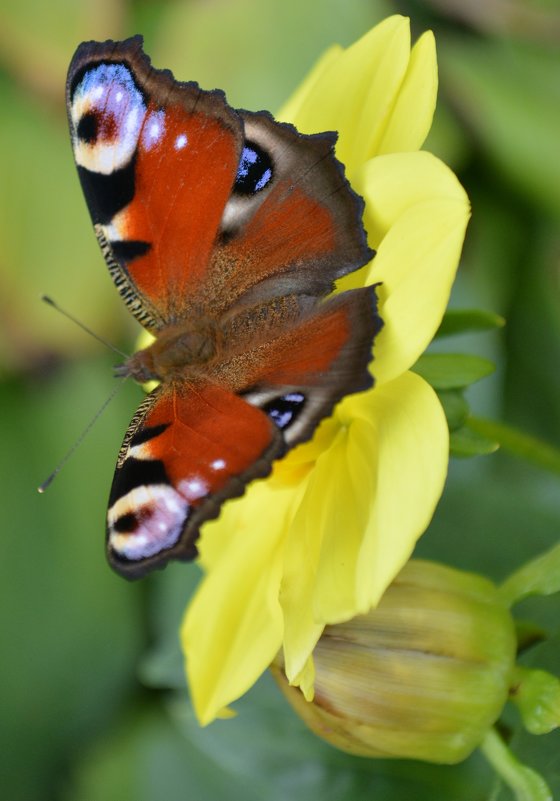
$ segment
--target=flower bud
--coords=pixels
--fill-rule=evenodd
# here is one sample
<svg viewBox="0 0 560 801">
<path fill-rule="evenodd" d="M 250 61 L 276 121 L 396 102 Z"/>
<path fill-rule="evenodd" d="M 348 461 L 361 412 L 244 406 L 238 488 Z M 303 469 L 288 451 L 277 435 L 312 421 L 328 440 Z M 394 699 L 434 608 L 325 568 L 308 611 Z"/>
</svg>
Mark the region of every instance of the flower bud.
<svg viewBox="0 0 560 801">
<path fill-rule="evenodd" d="M 307 702 L 298 688 L 289 686 L 279 662 L 272 669 L 282 689 L 296 711 L 313 731 L 336 747 L 357 755 L 421 759 L 441 763 L 453 763 L 463 760 L 478 745 L 500 714 L 507 698 L 513 674 L 516 646 L 514 623 L 495 586 L 485 578 L 426 561 L 410 561 L 389 587 L 376 608 L 345 623 L 326 627 L 313 653 L 315 672 L 315 695 L 312 702 Z"/>
</svg>

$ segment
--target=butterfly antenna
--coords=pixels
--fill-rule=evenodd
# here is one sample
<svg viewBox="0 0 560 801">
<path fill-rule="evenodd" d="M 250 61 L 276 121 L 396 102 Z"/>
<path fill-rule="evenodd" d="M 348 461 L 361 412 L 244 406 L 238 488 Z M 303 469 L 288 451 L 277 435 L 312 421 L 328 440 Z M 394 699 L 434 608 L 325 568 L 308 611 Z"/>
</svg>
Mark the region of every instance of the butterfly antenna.
<svg viewBox="0 0 560 801">
<path fill-rule="evenodd" d="M 71 447 L 63 457 L 57 466 L 42 484 L 38 488 L 38 492 L 43 494 L 69 459 L 80 445 L 90 430 L 121 388 L 129 376 L 125 376 L 117 385 L 92 418 L 85 428 Z"/>
<path fill-rule="evenodd" d="M 59 312 L 64 316 L 69 319 L 94 338 L 113 351 L 126 359 L 130 356 L 120 350 L 100 336 L 71 314 L 59 306 L 53 299 L 46 295 L 42 295 L 41 299 Z"/>
</svg>

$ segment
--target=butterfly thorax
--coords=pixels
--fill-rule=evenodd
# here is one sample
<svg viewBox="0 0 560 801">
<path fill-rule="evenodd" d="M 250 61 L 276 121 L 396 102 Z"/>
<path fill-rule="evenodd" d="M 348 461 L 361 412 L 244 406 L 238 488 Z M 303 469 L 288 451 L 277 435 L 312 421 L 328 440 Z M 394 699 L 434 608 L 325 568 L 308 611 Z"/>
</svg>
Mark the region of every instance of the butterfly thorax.
<svg viewBox="0 0 560 801">
<path fill-rule="evenodd" d="M 133 354 L 121 367 L 117 368 L 117 374 L 130 376 L 141 383 L 151 380 L 167 381 L 176 378 L 186 378 L 190 372 L 196 373 L 197 369 L 207 364 L 216 356 L 220 342 L 219 329 L 212 320 L 205 319 L 194 323 L 186 322 L 163 329 L 151 345 Z"/>
</svg>

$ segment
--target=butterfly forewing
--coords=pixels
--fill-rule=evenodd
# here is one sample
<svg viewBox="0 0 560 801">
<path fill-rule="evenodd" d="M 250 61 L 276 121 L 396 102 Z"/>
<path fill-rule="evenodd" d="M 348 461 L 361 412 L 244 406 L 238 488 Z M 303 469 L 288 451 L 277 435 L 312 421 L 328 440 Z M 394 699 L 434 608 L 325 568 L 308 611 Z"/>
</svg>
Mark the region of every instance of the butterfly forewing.
<svg viewBox="0 0 560 801">
<path fill-rule="evenodd" d="M 328 133 L 306 136 L 299 134 L 292 125 L 276 123 L 268 112 L 253 113 L 242 111 L 245 139 L 244 153 L 252 154 L 257 167 L 252 185 L 254 192 L 244 191 L 245 185 L 237 181 L 224 213 L 221 236 L 213 256 L 218 266 L 224 262 L 236 265 L 236 281 L 244 302 L 262 300 L 282 294 L 299 293 L 321 297 L 332 291 L 335 280 L 367 263 L 372 257 L 360 220 L 364 202 L 350 188 L 342 166 L 334 156 L 336 134 Z"/>
<path fill-rule="evenodd" d="M 206 303 L 206 272 L 224 208 L 236 176 L 242 146 L 242 124 L 237 114 L 227 105 L 221 92 L 203 92 L 196 83 L 178 84 L 168 72 L 155 71 L 141 49 L 141 38 L 135 37 L 121 45 L 88 43 L 79 47 L 70 67 L 67 85 L 67 100 L 73 149 L 84 193 L 98 236 L 115 282 L 136 316 L 147 328 L 158 328 L 185 313 L 189 306 Z"/>
</svg>

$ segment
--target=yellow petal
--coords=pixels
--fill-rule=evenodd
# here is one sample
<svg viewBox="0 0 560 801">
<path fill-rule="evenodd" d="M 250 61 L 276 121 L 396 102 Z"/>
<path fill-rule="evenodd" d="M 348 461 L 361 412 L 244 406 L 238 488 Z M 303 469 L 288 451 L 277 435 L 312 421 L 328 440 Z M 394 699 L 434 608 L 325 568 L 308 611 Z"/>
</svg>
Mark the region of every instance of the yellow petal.
<svg viewBox="0 0 560 801">
<path fill-rule="evenodd" d="M 267 486 L 266 482 L 257 481 L 250 484 L 243 496 L 227 501 L 222 507 L 218 518 L 205 523 L 202 528 L 200 538 L 197 543 L 199 554 L 198 563 L 203 570 L 207 572 L 214 569 L 222 560 L 228 558 L 228 549 L 234 541 L 235 536 L 241 536 L 236 533 L 251 528 L 255 518 L 255 510 L 260 508 L 262 503 L 266 503 L 268 498 L 263 499 L 263 493 L 267 494 Z M 278 518 L 278 527 L 282 525 L 282 521 Z"/>
<path fill-rule="evenodd" d="M 368 283 L 381 282 L 378 292 L 380 313 L 385 325 L 375 341 L 373 371 L 378 385 L 399 375 L 411 367 L 430 342 L 444 313 L 459 260 L 466 227 L 470 214 L 467 196 L 454 174 L 438 159 L 425 152 L 386 155 L 372 160 L 363 168 L 357 188 L 366 198 L 365 220 L 370 244 L 377 249 L 377 255 L 361 275 L 352 279 Z"/>
<path fill-rule="evenodd" d="M 357 578 L 358 606 L 365 609 L 377 604 L 388 584 L 408 560 L 418 539 L 429 525 L 443 490 L 447 474 L 449 455 L 449 433 L 445 415 L 435 392 L 430 385 L 414 373 L 408 372 L 384 387 L 379 388 L 374 400 L 379 437 L 378 447 L 379 465 L 377 491 L 368 529 L 364 537 L 359 563 L 360 571 Z"/>
<path fill-rule="evenodd" d="M 318 547 L 313 559 L 313 580 L 306 589 L 306 602 L 310 610 L 310 616 L 316 625 L 344 620 L 356 613 L 356 564 L 375 498 L 378 466 L 376 420 L 369 412 L 367 416 L 354 417 L 341 427 L 338 438 L 317 463 L 309 482 L 308 490 L 294 520 L 294 526 L 315 525 Z M 328 583 L 335 613 L 332 620 L 324 616 L 323 611 L 317 604 L 317 593 L 325 590 Z M 304 649 L 305 642 L 300 633 L 301 646 L 297 652 L 297 665 L 300 669 L 309 655 Z M 296 624 L 302 627 L 305 621 L 299 619 Z M 286 620 L 286 631 L 290 630 Z"/>
<path fill-rule="evenodd" d="M 283 544 L 284 528 L 282 516 L 292 497 L 291 491 L 276 491 L 272 507 L 266 482 L 256 482 L 254 486 L 268 494 L 267 512 L 255 520 L 252 525 L 228 529 L 226 525 L 217 523 L 208 540 L 219 540 L 221 549 L 218 557 L 216 542 L 212 541 L 212 569 L 202 581 L 187 611 L 181 630 L 181 639 L 187 662 L 187 673 L 195 712 L 202 726 L 209 723 L 228 705 L 244 693 L 268 666 L 281 647 L 283 630 L 283 615 L 278 599 L 283 563 Z"/>
<path fill-rule="evenodd" d="M 436 105 L 438 80 L 435 40 L 432 32 L 428 31 L 421 36 L 412 49 L 407 71 L 401 86 L 377 149 L 378 154 L 394 153 L 404 151 L 415 151 L 421 148 L 430 130 Z"/>
<path fill-rule="evenodd" d="M 340 616 L 344 615 L 355 606 L 355 563 L 367 525 L 376 482 L 376 434 L 373 420 L 363 416 L 347 421 L 347 425 L 342 425 L 337 412 L 338 434 L 330 448 L 319 457 L 308 481 L 306 492 L 294 517 L 291 530 L 286 542 L 284 572 L 281 597 L 285 620 L 284 647 L 285 672 L 291 683 L 298 684 L 307 677 L 306 668 L 309 657 L 322 631 L 325 620 L 317 617 L 315 599 L 318 576 L 325 548 L 334 548 L 336 552 L 329 565 L 329 576 L 323 579 L 329 582 Z M 355 562 L 351 566 L 346 558 L 348 553 Z"/>
<path fill-rule="evenodd" d="M 349 429 L 347 463 L 353 467 L 352 480 L 361 491 L 361 497 L 355 492 L 344 497 L 344 488 L 351 483 L 348 479 L 339 485 L 343 490 L 341 494 L 325 495 L 322 520 L 325 530 L 317 573 L 314 606 L 315 618 L 318 622 L 331 623 L 340 622 L 367 611 L 376 604 L 386 588 L 409 557 L 417 540 L 429 523 L 444 486 L 448 461 L 448 429 L 443 411 L 433 389 L 416 374 L 406 373 L 390 383 L 344 400 L 341 413 L 353 421 Z M 340 465 L 333 462 L 330 470 L 340 472 Z M 360 418 L 369 421 L 368 425 L 357 425 Z M 360 508 L 348 508 L 348 502 Z"/>
<path fill-rule="evenodd" d="M 305 103 L 301 103 L 299 95 L 282 110 L 282 118 L 294 123 L 302 133 L 315 133 L 327 130 L 339 131 L 337 155 L 350 172 L 375 154 L 384 136 L 402 83 L 407 73 L 410 56 L 410 28 L 409 19 L 396 15 L 383 21 L 350 47 L 336 54 L 331 51 L 316 72 L 312 73 L 313 81 L 311 85 L 304 85 Z"/>
<path fill-rule="evenodd" d="M 284 616 L 284 669 L 290 683 L 300 684 L 303 674 L 310 675 L 306 670 L 306 663 L 323 630 L 323 624 L 316 621 L 313 616 L 313 598 L 317 566 L 321 548 L 324 529 L 319 518 L 315 516 L 315 510 L 310 510 L 308 499 L 303 504 L 303 513 L 300 499 L 306 499 L 311 487 L 311 492 L 316 481 L 317 465 L 309 474 L 305 485 L 300 492 L 297 508 L 287 535 L 284 556 L 283 574 L 280 592 L 280 599 Z M 324 486 L 324 491 L 328 494 L 329 488 Z"/>
<path fill-rule="evenodd" d="M 294 686 L 298 686 L 307 702 L 313 701 L 315 692 L 314 688 L 315 676 L 315 669 L 313 656 L 309 656 L 302 670 L 294 678 L 290 683 Z"/>
</svg>

